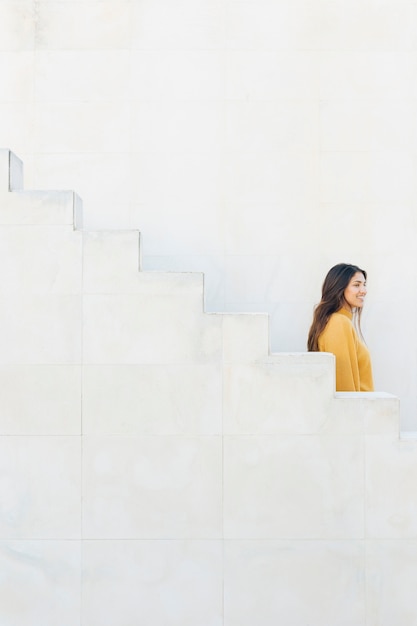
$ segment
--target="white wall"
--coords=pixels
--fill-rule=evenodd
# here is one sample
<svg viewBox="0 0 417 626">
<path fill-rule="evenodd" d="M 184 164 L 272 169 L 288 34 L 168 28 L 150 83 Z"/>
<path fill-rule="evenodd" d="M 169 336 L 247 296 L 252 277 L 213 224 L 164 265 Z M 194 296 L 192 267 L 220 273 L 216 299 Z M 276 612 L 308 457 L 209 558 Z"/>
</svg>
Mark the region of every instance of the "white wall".
<svg viewBox="0 0 417 626">
<path fill-rule="evenodd" d="M 143 235 L 145 269 L 205 270 L 207 310 L 271 312 L 272 350 L 304 350 L 313 304 L 319 299 L 320 285 L 329 266 L 341 261 L 354 262 L 369 270 L 369 292 L 364 329 L 373 357 L 377 388 L 400 396 L 403 428 L 417 430 L 416 280 L 417 276 L 416 157 L 417 138 L 416 93 L 417 58 L 416 5 L 410 1 L 394 0 L 173 0 L 0 0 L 0 145 L 14 150 L 25 162 L 26 188 L 75 189 L 84 199 L 85 229 L 139 228 Z"/>
</svg>

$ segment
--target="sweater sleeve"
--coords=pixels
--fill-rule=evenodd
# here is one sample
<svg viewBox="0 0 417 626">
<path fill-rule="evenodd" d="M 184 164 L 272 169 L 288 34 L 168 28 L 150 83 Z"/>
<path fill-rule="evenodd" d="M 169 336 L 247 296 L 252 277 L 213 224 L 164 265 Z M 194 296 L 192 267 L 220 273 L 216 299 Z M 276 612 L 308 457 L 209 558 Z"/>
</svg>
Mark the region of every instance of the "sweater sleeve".
<svg viewBox="0 0 417 626">
<path fill-rule="evenodd" d="M 356 333 L 349 319 L 339 314 L 333 314 L 329 320 L 325 329 L 319 339 L 319 350 L 335 354 L 336 360 L 336 391 L 360 391 L 360 378 L 359 373 L 357 348 L 358 340 Z"/>
</svg>

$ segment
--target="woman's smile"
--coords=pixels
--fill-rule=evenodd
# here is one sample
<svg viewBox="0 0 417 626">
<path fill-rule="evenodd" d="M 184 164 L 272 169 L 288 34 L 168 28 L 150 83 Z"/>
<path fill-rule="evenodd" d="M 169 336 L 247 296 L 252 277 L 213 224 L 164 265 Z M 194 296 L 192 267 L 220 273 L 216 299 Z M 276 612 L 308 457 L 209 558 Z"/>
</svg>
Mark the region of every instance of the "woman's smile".
<svg viewBox="0 0 417 626">
<path fill-rule="evenodd" d="M 344 297 L 348 310 L 352 311 L 353 308 L 360 308 L 363 306 L 365 297 L 367 292 L 366 285 L 366 280 L 364 275 L 360 272 L 356 272 L 350 281 L 344 292 Z"/>
</svg>

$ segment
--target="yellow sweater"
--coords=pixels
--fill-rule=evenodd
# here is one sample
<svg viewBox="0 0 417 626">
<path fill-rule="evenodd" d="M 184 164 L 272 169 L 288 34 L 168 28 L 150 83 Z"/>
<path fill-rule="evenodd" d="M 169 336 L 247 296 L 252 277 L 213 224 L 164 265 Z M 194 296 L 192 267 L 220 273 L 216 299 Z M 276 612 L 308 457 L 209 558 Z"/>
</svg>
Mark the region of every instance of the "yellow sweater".
<svg viewBox="0 0 417 626">
<path fill-rule="evenodd" d="M 336 360 L 336 391 L 374 391 L 370 354 L 366 346 L 360 341 L 352 322 L 352 313 L 343 308 L 332 314 L 318 340 L 319 351 L 334 353 Z"/>
</svg>

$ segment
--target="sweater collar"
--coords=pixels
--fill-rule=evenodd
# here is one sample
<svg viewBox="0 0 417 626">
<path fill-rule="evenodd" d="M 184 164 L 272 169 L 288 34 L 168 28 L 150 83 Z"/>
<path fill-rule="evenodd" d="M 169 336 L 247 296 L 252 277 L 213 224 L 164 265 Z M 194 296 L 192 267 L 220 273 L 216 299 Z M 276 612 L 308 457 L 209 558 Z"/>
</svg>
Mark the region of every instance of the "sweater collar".
<svg viewBox="0 0 417 626">
<path fill-rule="evenodd" d="M 351 320 L 353 319 L 353 315 L 352 312 L 349 311 L 345 308 L 343 307 L 337 312 L 347 317 Z"/>
</svg>

